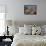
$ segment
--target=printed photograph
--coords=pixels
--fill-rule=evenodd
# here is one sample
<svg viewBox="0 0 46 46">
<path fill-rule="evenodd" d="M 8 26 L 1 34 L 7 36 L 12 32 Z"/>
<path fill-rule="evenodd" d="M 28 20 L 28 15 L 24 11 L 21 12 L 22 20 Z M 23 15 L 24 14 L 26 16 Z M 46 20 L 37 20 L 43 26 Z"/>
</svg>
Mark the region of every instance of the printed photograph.
<svg viewBox="0 0 46 46">
<path fill-rule="evenodd" d="M 37 5 L 24 5 L 24 14 L 29 15 L 37 15 Z"/>
</svg>

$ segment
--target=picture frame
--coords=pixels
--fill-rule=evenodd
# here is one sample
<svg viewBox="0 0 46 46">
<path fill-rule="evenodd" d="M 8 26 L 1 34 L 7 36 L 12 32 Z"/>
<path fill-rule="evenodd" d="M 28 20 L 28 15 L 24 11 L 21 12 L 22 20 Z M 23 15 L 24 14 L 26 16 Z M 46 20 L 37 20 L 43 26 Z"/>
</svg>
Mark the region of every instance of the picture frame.
<svg viewBox="0 0 46 46">
<path fill-rule="evenodd" d="M 24 14 L 27 15 L 37 15 L 37 5 L 24 5 Z"/>
</svg>

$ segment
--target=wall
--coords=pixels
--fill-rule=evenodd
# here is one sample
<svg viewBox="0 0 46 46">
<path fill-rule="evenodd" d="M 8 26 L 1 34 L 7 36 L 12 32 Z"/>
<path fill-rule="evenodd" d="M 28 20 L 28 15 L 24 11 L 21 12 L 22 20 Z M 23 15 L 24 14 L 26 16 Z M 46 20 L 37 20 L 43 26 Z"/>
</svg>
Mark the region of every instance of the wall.
<svg viewBox="0 0 46 46">
<path fill-rule="evenodd" d="M 6 13 L 7 11 L 6 19 L 9 20 L 24 21 L 46 21 L 46 0 L 0 0 L 0 4 L 6 4 L 7 6 L 6 10 L 7 8 Z M 31 5 L 33 4 L 34 6 L 34 4 L 37 5 L 37 16 L 27 15 L 29 16 L 24 15 L 24 7 L 25 3 L 27 6 L 28 4 Z"/>
<path fill-rule="evenodd" d="M 46 21 L 46 10 L 45 7 L 46 9 L 45 3 L 46 5 L 46 1 L 44 0 L 45 1 L 39 0 L 26 0 L 20 1 L 22 0 L 18 1 L 18 0 L 16 2 L 16 17 L 15 15 L 16 19 L 16 20 L 23 21 Z M 32 4 L 37 5 L 37 16 L 33 16 L 29 15 L 28 16 L 24 15 L 24 9 L 23 11 L 24 7 L 25 3 L 26 4 L 29 5 L 27 4 L 31 5 Z"/>
</svg>

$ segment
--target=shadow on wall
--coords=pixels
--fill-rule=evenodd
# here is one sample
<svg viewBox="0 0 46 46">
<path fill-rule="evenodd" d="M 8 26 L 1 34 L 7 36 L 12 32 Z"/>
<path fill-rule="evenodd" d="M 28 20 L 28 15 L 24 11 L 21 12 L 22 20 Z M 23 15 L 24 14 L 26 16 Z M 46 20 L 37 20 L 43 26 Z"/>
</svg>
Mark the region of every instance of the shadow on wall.
<svg viewBox="0 0 46 46">
<path fill-rule="evenodd" d="M 30 21 L 32 22 L 26 21 L 20 21 L 10 20 L 6 20 L 6 25 L 9 26 L 16 26 L 14 27 L 20 26 L 24 26 L 24 24 L 31 25 L 35 24 L 38 25 L 46 25 L 46 21 Z"/>
</svg>

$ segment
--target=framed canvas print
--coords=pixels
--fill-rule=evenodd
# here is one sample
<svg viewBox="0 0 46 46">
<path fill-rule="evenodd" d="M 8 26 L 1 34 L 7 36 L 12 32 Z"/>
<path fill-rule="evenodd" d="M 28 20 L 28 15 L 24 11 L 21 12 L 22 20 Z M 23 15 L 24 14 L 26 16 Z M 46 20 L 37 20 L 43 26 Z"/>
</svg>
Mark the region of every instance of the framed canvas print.
<svg viewBox="0 0 46 46">
<path fill-rule="evenodd" d="M 37 5 L 24 5 L 24 14 L 29 15 L 37 15 Z"/>
</svg>

